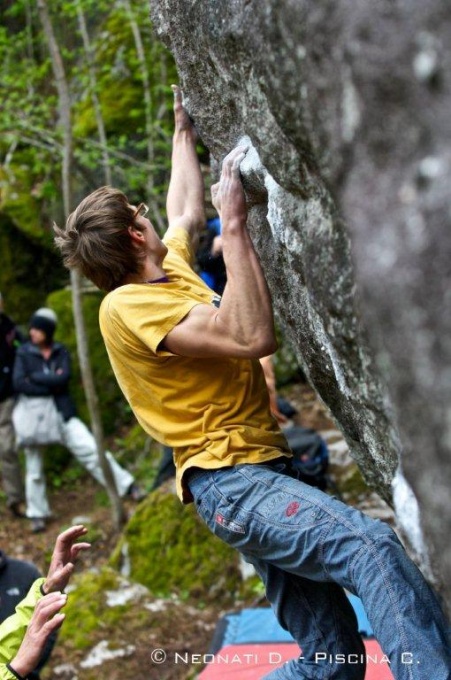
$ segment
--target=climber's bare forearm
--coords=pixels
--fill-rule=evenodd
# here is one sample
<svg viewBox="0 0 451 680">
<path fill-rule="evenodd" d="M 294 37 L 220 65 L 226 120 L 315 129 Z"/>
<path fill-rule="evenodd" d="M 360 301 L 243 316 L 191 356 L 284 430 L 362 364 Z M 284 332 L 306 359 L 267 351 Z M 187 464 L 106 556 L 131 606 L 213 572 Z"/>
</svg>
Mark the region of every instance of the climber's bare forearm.
<svg viewBox="0 0 451 680">
<path fill-rule="evenodd" d="M 167 212 L 169 224 L 179 226 L 187 230 L 195 240 L 199 231 L 205 224 L 204 199 L 204 185 L 196 150 L 196 134 L 191 120 L 183 107 L 181 93 L 179 88 L 174 88 L 174 105 L 175 131 L 173 140 L 171 177 L 167 197 Z"/>
<path fill-rule="evenodd" d="M 246 227 L 247 219 L 247 207 L 239 169 L 248 147 L 243 146 L 237 148 L 227 156 L 223 163 L 221 175 L 216 197 L 221 212 L 223 255 L 227 273 L 227 284 L 223 295 L 219 316 L 224 318 L 227 325 L 232 328 L 238 342 L 252 346 L 258 345 L 258 357 L 273 352 L 276 344 L 271 299 L 261 265 Z"/>
<path fill-rule="evenodd" d="M 204 357 L 221 356 L 250 357 L 259 358 L 275 351 L 276 344 L 271 299 L 261 266 L 246 227 L 247 212 L 244 194 L 239 174 L 239 165 L 245 154 L 245 149 L 239 147 L 224 160 L 219 189 L 223 244 L 223 253 L 228 279 L 219 310 L 206 305 L 198 305 L 167 335 L 164 343 L 166 348 L 175 354 Z"/>
<path fill-rule="evenodd" d="M 220 322 L 232 329 L 234 336 L 239 343 L 255 349 L 253 356 L 260 357 L 272 353 L 276 350 L 276 342 L 271 298 L 259 260 L 245 226 L 243 225 L 231 233 L 223 232 L 223 253 L 227 274 L 227 281 L 218 315 Z"/>
</svg>

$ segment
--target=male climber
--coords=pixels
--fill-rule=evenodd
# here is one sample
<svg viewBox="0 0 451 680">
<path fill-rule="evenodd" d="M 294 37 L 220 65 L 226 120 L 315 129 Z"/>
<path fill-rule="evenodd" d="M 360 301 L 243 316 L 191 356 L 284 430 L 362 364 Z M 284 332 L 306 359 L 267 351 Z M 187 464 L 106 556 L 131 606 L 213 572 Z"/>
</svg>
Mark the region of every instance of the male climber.
<svg viewBox="0 0 451 680">
<path fill-rule="evenodd" d="M 215 203 L 221 215 L 224 260 L 227 272 L 227 283 L 221 301 L 192 270 L 193 246 L 204 223 L 203 184 L 195 149 L 195 131 L 183 107 L 180 90 L 174 86 L 175 133 L 173 143 L 171 178 L 167 198 L 168 230 L 161 241 L 148 218 L 146 205 L 131 206 L 123 192 L 105 186 L 86 197 L 69 217 L 65 229 L 54 228 L 67 267 L 76 267 L 107 293 L 100 310 L 101 329 L 116 378 L 141 425 L 151 435 L 174 449 L 179 497 L 186 504 L 194 499 L 199 514 L 216 535 L 239 550 L 263 578 L 268 597 L 282 626 L 288 629 L 303 650 L 301 656 L 272 671 L 267 677 L 276 680 L 310 679 L 363 680 L 365 673 L 365 650 L 357 630 L 356 619 L 343 588 L 359 595 L 396 680 L 451 680 L 451 661 L 445 621 L 432 591 L 406 554 L 391 529 L 292 477 L 290 473 L 290 453 L 276 421 L 270 414 L 268 393 L 258 359 L 276 350 L 271 300 L 262 268 L 246 228 L 247 210 L 239 169 L 247 149 L 240 145 L 223 160 L 220 182 L 215 189 Z"/>
</svg>

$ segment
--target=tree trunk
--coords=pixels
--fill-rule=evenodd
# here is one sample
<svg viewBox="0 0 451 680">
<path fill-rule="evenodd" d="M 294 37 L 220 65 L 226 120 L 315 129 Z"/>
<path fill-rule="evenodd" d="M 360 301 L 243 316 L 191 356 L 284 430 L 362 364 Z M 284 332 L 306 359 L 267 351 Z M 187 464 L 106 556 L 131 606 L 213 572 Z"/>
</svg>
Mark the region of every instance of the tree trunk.
<svg viewBox="0 0 451 680">
<path fill-rule="evenodd" d="M 90 40 L 86 24 L 85 16 L 79 0 L 77 3 L 77 13 L 79 28 L 82 39 L 88 67 L 91 95 L 98 133 L 102 151 L 102 162 L 106 184 L 111 186 L 112 180 L 109 153 L 104 121 L 99 99 L 97 93 L 97 80 L 95 67 Z"/>
<path fill-rule="evenodd" d="M 125 514 L 115 484 L 110 465 L 105 455 L 103 431 L 89 357 L 88 346 L 82 306 L 82 296 L 80 275 L 72 270 L 71 275 L 72 298 L 73 310 L 77 341 L 77 347 L 81 373 L 91 420 L 91 425 L 97 448 L 101 468 L 105 477 L 106 489 L 112 506 L 115 525 L 118 529 L 125 522 Z M 71 121 L 71 109 L 69 91 L 62 57 L 55 36 L 46 0 L 37 0 L 37 5 L 41 21 L 51 57 L 52 66 L 57 88 L 61 126 L 63 130 L 63 146 L 62 181 L 64 210 L 66 215 L 70 213 L 72 201 L 71 180 L 72 154 L 73 148 Z"/>
</svg>

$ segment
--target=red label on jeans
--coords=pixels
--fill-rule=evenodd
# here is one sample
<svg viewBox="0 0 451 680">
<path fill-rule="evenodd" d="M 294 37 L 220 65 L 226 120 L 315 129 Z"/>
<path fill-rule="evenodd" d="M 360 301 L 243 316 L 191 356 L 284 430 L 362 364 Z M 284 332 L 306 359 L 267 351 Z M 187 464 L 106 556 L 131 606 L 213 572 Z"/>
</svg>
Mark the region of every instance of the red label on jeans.
<svg viewBox="0 0 451 680">
<path fill-rule="evenodd" d="M 296 502 L 292 502 L 287 506 L 286 511 L 286 516 L 290 517 L 291 516 L 295 514 L 298 510 L 300 506 L 300 503 Z"/>
</svg>

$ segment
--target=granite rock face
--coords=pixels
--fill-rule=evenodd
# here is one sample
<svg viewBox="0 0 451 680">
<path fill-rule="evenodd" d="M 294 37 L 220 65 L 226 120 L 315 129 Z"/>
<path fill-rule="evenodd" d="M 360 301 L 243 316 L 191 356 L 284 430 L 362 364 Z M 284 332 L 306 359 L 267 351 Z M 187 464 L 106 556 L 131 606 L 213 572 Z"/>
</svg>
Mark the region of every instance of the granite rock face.
<svg viewBox="0 0 451 680">
<path fill-rule="evenodd" d="M 391 483 L 400 457 L 405 476 L 417 495 L 428 541 L 449 584 L 451 572 L 451 462 L 451 311 L 451 171 L 451 6 L 443 0 L 365 3 L 349 0 L 229 0 L 151 0 L 151 14 L 157 33 L 167 44 L 176 60 L 187 105 L 203 140 L 217 162 L 244 137 L 253 145 L 242 168 L 250 204 L 250 230 L 266 272 L 276 311 L 310 379 L 342 429 L 354 457 L 368 481 L 388 500 L 391 495 Z"/>
</svg>

